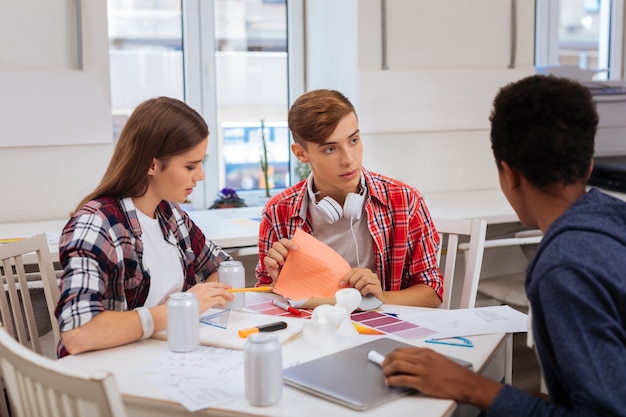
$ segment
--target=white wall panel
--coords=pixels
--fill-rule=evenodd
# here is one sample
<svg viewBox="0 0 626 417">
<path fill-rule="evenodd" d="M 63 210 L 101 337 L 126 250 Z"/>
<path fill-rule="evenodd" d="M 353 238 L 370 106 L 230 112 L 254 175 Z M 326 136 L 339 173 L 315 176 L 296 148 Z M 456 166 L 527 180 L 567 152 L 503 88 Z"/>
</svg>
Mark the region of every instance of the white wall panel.
<svg viewBox="0 0 626 417">
<path fill-rule="evenodd" d="M 395 178 L 415 187 L 422 193 L 477 190 L 498 188 L 497 170 L 491 153 L 488 130 L 477 130 L 475 131 L 367 134 L 363 135 L 364 156 L 362 165 L 371 170 Z"/>
<path fill-rule="evenodd" d="M 69 218 L 69 214 L 87 193 L 92 191 L 104 173 L 112 152 L 112 145 L 84 145 L 78 146 L 30 147 L 0 149 L 0 183 L 4 189 L 3 194 L 3 204 L 0 213 L 0 223 L 15 221 L 24 221 Z"/>
<path fill-rule="evenodd" d="M 0 213 L 0 222 L 40 220 L 66 217 L 85 194 L 92 190 L 100 179 L 111 155 L 112 147 L 112 126 L 109 84 L 109 69 L 106 2 L 86 0 L 23 0 L 12 2 L 0 2 L 0 117 L 0 187 L 3 191 L 3 207 Z M 76 18 L 76 4 L 81 5 L 80 26 Z"/>
<path fill-rule="evenodd" d="M 17 57 L 0 66 L 0 89 L 2 96 L 0 103 L 0 125 L 5 133 L 0 138 L 0 147 L 37 146 L 108 143 L 112 143 L 112 125 L 109 87 L 108 44 L 106 21 L 106 2 L 81 1 L 80 24 L 76 24 L 74 1 L 68 0 L 62 9 L 65 13 L 54 12 L 50 15 L 36 12 L 25 17 L 23 11 L 41 10 L 31 2 L 15 2 L 14 6 L 0 14 L 0 25 L 14 43 L 11 49 Z M 33 45 L 29 34 L 20 35 L 25 21 L 28 28 L 36 24 L 43 34 L 59 31 L 62 35 L 39 40 L 38 45 Z M 42 50 L 56 51 L 57 59 L 40 52 Z M 26 52 L 31 59 L 25 60 L 19 56 Z"/>
<path fill-rule="evenodd" d="M 489 126 L 488 118 L 494 97 L 500 87 L 534 72 L 530 69 L 522 70 L 470 69 L 434 69 L 426 70 L 398 71 L 394 70 L 380 71 L 361 71 L 360 76 L 361 99 L 359 109 L 359 118 L 361 130 L 365 133 L 437 131 L 484 129 Z"/>
</svg>

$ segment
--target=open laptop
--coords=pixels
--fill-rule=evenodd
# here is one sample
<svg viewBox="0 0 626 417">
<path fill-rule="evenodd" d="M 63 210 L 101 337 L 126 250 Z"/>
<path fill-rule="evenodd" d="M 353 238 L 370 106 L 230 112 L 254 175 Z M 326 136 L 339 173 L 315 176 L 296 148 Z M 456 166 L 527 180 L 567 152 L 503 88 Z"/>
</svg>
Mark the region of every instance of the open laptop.
<svg viewBox="0 0 626 417">
<path fill-rule="evenodd" d="M 366 410 L 394 399 L 416 391 L 407 387 L 389 387 L 385 385 L 381 368 L 367 359 L 368 353 L 372 349 L 385 356 L 396 348 L 403 347 L 416 347 L 390 338 L 380 338 L 373 341 L 285 369 L 283 373 L 283 379 L 286 384 L 350 408 L 361 411 Z M 471 369 L 472 363 L 451 358 Z"/>
</svg>

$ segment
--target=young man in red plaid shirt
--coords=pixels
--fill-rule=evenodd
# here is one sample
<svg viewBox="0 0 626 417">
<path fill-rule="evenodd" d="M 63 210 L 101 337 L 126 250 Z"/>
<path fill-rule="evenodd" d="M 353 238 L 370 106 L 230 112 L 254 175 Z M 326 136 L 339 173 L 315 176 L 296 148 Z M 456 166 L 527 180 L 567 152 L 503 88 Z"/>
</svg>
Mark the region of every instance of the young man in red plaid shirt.
<svg viewBox="0 0 626 417">
<path fill-rule="evenodd" d="M 353 267 L 341 280 L 340 285 L 356 288 L 364 295 L 371 294 L 384 303 L 433 307 L 440 306 L 443 290 L 443 278 L 437 266 L 436 255 L 440 240 L 422 196 L 416 189 L 398 181 L 366 170 L 361 166 L 363 149 L 355 109 L 345 95 L 333 90 L 315 90 L 306 93 L 296 100 L 289 111 L 288 124 L 295 140 L 290 148 L 299 161 L 309 164 L 312 172 L 307 179 L 287 189 L 270 200 L 263 211 L 259 235 L 259 262 L 256 269 L 258 283 L 264 285 L 273 284 L 290 250 L 297 250 L 291 241 L 296 229 L 301 228 L 337 251 Z"/>
</svg>

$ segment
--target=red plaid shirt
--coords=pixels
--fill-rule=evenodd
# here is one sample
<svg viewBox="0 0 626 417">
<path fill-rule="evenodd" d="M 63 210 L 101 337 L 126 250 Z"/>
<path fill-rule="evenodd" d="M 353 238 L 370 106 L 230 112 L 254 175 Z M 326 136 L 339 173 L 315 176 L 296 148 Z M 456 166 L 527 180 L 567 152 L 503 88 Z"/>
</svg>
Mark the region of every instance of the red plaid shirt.
<svg viewBox="0 0 626 417">
<path fill-rule="evenodd" d="M 383 290 L 394 291 L 411 287 L 417 284 L 425 284 L 431 286 L 441 299 L 443 294 L 443 278 L 437 266 L 436 257 L 440 240 L 423 198 L 416 189 L 396 180 L 363 169 L 369 194 L 365 207 L 368 218 L 368 226 L 374 247 L 377 271 Z M 256 276 L 259 284 L 266 285 L 271 284 L 272 280 L 265 269 L 263 261 L 273 243 L 283 238 L 291 239 L 298 228 L 314 235 L 308 211 L 305 219 L 301 217 L 300 213 L 307 191 L 307 179 L 273 197 L 264 208 L 259 231 L 259 262 L 256 269 Z"/>
</svg>

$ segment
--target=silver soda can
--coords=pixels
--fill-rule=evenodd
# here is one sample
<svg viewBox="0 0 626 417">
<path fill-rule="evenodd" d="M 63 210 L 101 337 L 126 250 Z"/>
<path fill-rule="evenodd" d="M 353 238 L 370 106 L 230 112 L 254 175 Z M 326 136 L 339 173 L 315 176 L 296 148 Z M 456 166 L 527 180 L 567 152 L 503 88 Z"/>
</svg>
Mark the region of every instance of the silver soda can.
<svg viewBox="0 0 626 417">
<path fill-rule="evenodd" d="M 258 333 L 248 336 L 244 348 L 245 395 L 247 400 L 251 405 L 258 406 L 267 406 L 275 404 L 281 399 L 283 386 L 282 377 L 282 347 L 277 337 L 268 333 Z"/>
<path fill-rule="evenodd" d="M 225 261 L 220 263 L 218 270 L 218 281 L 229 285 L 233 288 L 241 288 L 245 287 L 245 270 L 241 261 L 230 260 L 232 261 Z M 242 310 L 245 306 L 245 293 L 241 292 L 242 293 L 234 293 L 234 300 L 226 304 L 225 308 L 228 309 Z"/>
<path fill-rule="evenodd" d="M 188 352 L 196 349 L 199 345 L 199 312 L 198 301 L 193 293 L 185 292 L 178 292 L 170 295 L 167 304 L 167 336 L 169 349 L 174 352 Z"/>
</svg>

